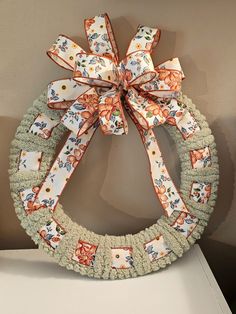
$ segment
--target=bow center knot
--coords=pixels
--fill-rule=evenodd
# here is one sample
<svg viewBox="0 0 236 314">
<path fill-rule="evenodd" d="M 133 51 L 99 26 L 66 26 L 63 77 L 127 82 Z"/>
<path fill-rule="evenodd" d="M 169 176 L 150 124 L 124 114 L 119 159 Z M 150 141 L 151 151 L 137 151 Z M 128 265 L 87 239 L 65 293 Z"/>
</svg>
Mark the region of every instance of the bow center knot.
<svg viewBox="0 0 236 314">
<path fill-rule="evenodd" d="M 184 76 L 177 58 L 170 60 L 155 67 L 151 57 L 152 51 L 160 39 L 160 29 L 146 26 L 139 26 L 129 45 L 125 57 L 120 61 L 117 47 L 111 25 L 107 15 L 103 14 L 85 21 L 86 34 L 90 48 L 90 52 L 86 53 L 81 47 L 66 36 L 60 35 L 48 52 L 49 57 L 59 65 L 73 72 L 72 78 L 54 81 L 49 84 L 48 91 L 48 107 L 56 109 L 67 109 L 60 121 L 70 130 L 80 136 L 98 121 L 104 134 L 114 134 L 119 135 L 127 133 L 127 122 L 123 110 L 123 103 L 139 125 L 146 129 L 165 123 L 165 116 L 162 111 L 163 106 L 158 99 L 172 98 L 181 89 L 181 82 Z"/>
</svg>

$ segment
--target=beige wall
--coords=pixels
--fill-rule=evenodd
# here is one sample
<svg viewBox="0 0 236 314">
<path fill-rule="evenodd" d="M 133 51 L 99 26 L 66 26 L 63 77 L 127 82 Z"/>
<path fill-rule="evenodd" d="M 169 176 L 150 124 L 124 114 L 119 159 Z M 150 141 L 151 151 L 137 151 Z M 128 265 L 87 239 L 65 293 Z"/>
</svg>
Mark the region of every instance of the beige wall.
<svg viewBox="0 0 236 314">
<path fill-rule="evenodd" d="M 1 144 L 0 165 L 1 181 L 0 230 L 1 248 L 28 247 L 33 245 L 20 226 L 15 214 L 9 194 L 7 174 L 9 144 L 14 134 L 15 130 L 25 111 L 44 89 L 49 81 L 66 76 L 66 71 L 61 69 L 48 59 L 45 52 L 60 32 L 66 34 L 79 42 L 83 47 L 87 48 L 83 27 L 83 19 L 106 11 L 110 16 L 122 56 L 139 23 L 162 28 L 162 37 L 158 47 L 154 53 L 154 60 L 159 63 L 174 56 L 179 56 L 186 76 L 183 86 L 184 92 L 193 99 L 202 113 L 206 115 L 215 136 L 219 152 L 221 176 L 219 196 L 216 208 L 205 235 L 205 239 L 209 238 L 236 247 L 235 227 L 236 223 L 236 196 L 235 179 L 236 147 L 236 45 L 235 34 L 236 24 L 235 19 L 236 1 L 122 1 L 91 1 L 25 0 L 19 1 L 1 0 L 0 5 L 0 29 L 1 33 L 0 54 L 1 97 L 0 110 L 0 136 Z M 104 137 L 98 132 L 80 167 L 65 191 L 62 201 L 70 215 L 80 223 L 100 233 L 112 233 L 135 232 L 154 222 L 161 212 L 152 188 L 150 179 L 147 175 L 147 160 L 140 140 L 130 121 L 130 131 L 127 137 Z M 179 174 L 179 164 L 176 155 L 171 152 L 175 149 L 173 144 L 162 130 L 157 129 L 158 134 L 172 174 L 178 182 Z"/>
</svg>

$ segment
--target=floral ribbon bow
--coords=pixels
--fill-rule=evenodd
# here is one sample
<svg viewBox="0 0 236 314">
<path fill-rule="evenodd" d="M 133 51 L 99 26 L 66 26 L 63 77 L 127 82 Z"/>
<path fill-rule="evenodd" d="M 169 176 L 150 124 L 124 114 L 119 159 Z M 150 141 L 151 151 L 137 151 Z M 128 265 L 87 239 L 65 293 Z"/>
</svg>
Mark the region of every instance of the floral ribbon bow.
<svg viewBox="0 0 236 314">
<path fill-rule="evenodd" d="M 108 14 L 104 14 L 85 20 L 85 29 L 91 53 L 86 53 L 83 49 L 69 38 L 60 34 L 56 41 L 47 52 L 48 56 L 60 66 L 73 72 L 73 78 L 59 80 L 51 82 L 48 87 L 48 106 L 53 109 L 67 109 L 61 121 L 67 128 L 79 136 L 88 130 L 99 119 L 101 129 L 104 134 L 114 134 L 118 135 L 127 134 L 128 128 L 122 105 L 122 98 L 125 97 L 127 104 L 142 128 L 147 129 L 165 123 L 166 119 L 160 103 L 159 99 L 173 98 L 180 90 L 181 82 L 184 77 L 178 58 L 171 59 L 155 67 L 152 62 L 151 53 L 158 42 L 160 37 L 160 29 L 144 26 L 139 26 L 135 35 L 131 41 L 124 59 L 119 62 L 118 51 Z"/>
<path fill-rule="evenodd" d="M 48 207 L 51 211 L 55 210 L 61 195 L 72 174 L 81 160 L 99 123 L 104 134 L 127 134 L 127 122 L 124 115 L 122 101 L 131 118 L 135 123 L 139 131 L 149 158 L 151 169 L 151 176 L 159 199 L 168 217 L 175 210 L 189 212 L 169 175 L 153 133 L 149 128 L 166 123 L 178 126 L 184 118 L 184 108 L 175 96 L 180 91 L 181 83 L 184 76 L 177 57 L 154 67 L 151 57 L 152 50 L 158 42 L 160 37 L 160 30 L 144 26 L 139 26 L 136 34 L 131 41 L 125 58 L 119 62 L 118 52 L 108 15 L 104 14 L 85 20 L 85 27 L 91 53 L 87 53 L 69 38 L 61 34 L 48 52 L 49 57 L 59 65 L 73 72 L 73 78 L 63 79 L 51 82 L 48 87 L 48 106 L 53 109 L 65 109 L 60 121 L 71 131 L 62 149 L 56 158 L 42 184 L 34 195 L 33 210 L 43 207 Z"/>
</svg>

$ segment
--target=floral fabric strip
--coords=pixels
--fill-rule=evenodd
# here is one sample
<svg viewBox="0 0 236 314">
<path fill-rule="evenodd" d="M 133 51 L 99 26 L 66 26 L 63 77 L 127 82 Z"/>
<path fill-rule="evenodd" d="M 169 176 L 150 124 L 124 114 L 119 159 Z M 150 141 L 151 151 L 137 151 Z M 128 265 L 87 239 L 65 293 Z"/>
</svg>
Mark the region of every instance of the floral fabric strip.
<svg viewBox="0 0 236 314">
<path fill-rule="evenodd" d="M 191 112 L 186 111 L 184 104 L 183 104 L 179 101 L 177 99 L 173 98 L 163 102 L 161 99 L 160 102 L 163 114 L 166 119 L 166 122 L 171 125 L 176 126 L 179 130 L 184 139 L 190 138 L 195 132 L 200 130 L 200 128 L 195 119 L 190 113 Z"/>
<path fill-rule="evenodd" d="M 48 90 L 47 99 L 48 107 L 52 109 L 57 109 L 61 110 L 70 108 L 70 107 L 78 97 L 87 91 L 91 87 L 81 84 L 77 83 L 72 79 L 60 79 L 62 80 L 58 80 L 51 82 L 48 86 Z"/>
<path fill-rule="evenodd" d="M 84 93 L 85 94 L 80 95 L 70 108 L 66 112 L 63 116 L 61 121 L 64 125 L 75 134 L 79 136 L 88 130 L 94 123 L 98 118 L 98 114 L 97 110 L 98 106 L 98 94 L 94 88 L 91 88 Z"/>
<path fill-rule="evenodd" d="M 185 77 L 181 66 L 178 58 L 174 58 L 167 61 L 155 67 L 156 75 L 155 79 L 148 82 L 140 86 L 141 90 L 148 92 L 149 94 L 157 97 L 166 98 L 173 97 L 177 96 L 181 88 L 181 82 Z"/>
<path fill-rule="evenodd" d="M 212 166 L 211 165 L 211 156 L 209 147 L 208 146 L 201 149 L 195 150 L 190 151 L 190 156 L 192 164 L 192 167 L 196 169 L 208 167 Z"/>
<path fill-rule="evenodd" d="M 72 71 L 74 69 L 74 65 L 75 57 L 78 53 L 85 52 L 82 48 L 68 37 L 64 35 L 59 35 L 57 39 L 50 49 L 47 52 L 48 56 L 55 62 L 59 65 L 64 68 Z"/>
<path fill-rule="evenodd" d="M 20 191 L 20 197 L 22 201 L 23 206 L 25 210 L 26 214 L 30 214 L 39 208 L 39 206 L 35 205 L 34 204 L 35 199 L 36 195 L 39 191 L 39 187 L 34 187 L 32 188 L 24 189 Z"/>
<path fill-rule="evenodd" d="M 72 259 L 82 265 L 89 266 L 94 266 L 95 255 L 97 248 L 97 246 L 81 240 L 79 240 L 77 246 L 73 255 Z"/>
<path fill-rule="evenodd" d="M 21 150 L 20 156 L 19 165 L 18 167 L 19 171 L 36 171 L 40 169 L 40 167 L 42 156 L 42 152 L 30 152 L 25 150 Z"/>
<path fill-rule="evenodd" d="M 116 90 L 113 90 L 113 89 L 106 92 L 101 96 L 100 95 L 99 102 L 98 111 L 99 117 L 100 127 L 102 131 L 105 135 L 113 134 L 118 135 L 127 134 L 128 132 L 128 127 L 121 101 L 120 94 L 121 93 Z"/>
<path fill-rule="evenodd" d="M 93 54 L 81 53 L 76 56 L 76 60 L 74 74 L 74 79 L 80 83 L 84 83 L 93 86 L 113 87 L 111 85 L 119 85 L 119 75 L 118 70 L 112 60 L 106 57 L 101 57 Z"/>
<path fill-rule="evenodd" d="M 167 254 L 171 252 L 171 251 L 166 244 L 162 235 L 160 235 L 160 236 L 146 243 L 145 242 L 144 248 L 149 257 L 150 261 L 152 262 L 167 255 Z"/>
<path fill-rule="evenodd" d="M 187 238 L 192 232 L 197 225 L 198 221 L 198 219 L 194 216 L 193 215 L 182 212 L 178 217 L 172 226 L 175 229 L 182 234 Z"/>
<path fill-rule="evenodd" d="M 135 35 L 131 41 L 129 47 L 127 51 L 127 55 L 136 51 L 142 50 L 151 52 L 152 50 L 157 44 L 160 38 L 160 30 L 156 28 L 151 28 L 147 26 L 140 25 L 137 29 L 137 31 Z"/>
<path fill-rule="evenodd" d="M 35 200 L 34 205 L 41 207 L 48 207 L 52 211 L 54 210 L 57 204 L 59 198 L 68 180 L 72 174 L 82 158 L 89 143 L 97 127 L 98 126 L 94 125 L 88 131 L 78 138 L 74 133 L 70 133 L 64 146 L 54 162 L 39 191 Z"/>
<path fill-rule="evenodd" d="M 133 113 L 141 126 L 145 129 L 149 129 L 152 127 L 160 125 L 164 123 L 165 123 L 166 119 L 162 110 L 161 109 L 161 105 L 149 98 L 145 98 L 138 94 L 138 92 L 133 88 L 129 89 L 126 98 L 127 102 L 133 110 Z"/>
<path fill-rule="evenodd" d="M 189 212 L 186 206 L 169 175 L 169 174 L 163 160 L 161 152 L 158 145 L 154 134 L 152 130 L 144 131 L 141 127 L 139 130 L 141 135 L 150 161 L 151 173 L 152 178 L 155 190 L 165 212 L 168 217 L 176 210 L 178 211 Z"/>
<path fill-rule="evenodd" d="M 131 247 L 121 247 L 119 248 L 113 248 L 111 249 L 112 261 L 112 268 L 120 269 L 124 269 L 129 268 L 133 266 L 132 249 Z"/>
<path fill-rule="evenodd" d="M 54 219 L 50 219 L 43 227 L 42 226 L 38 232 L 41 237 L 48 245 L 54 249 L 56 249 L 58 246 L 60 242 L 66 233 L 66 232 Z"/>
<path fill-rule="evenodd" d="M 107 14 L 102 14 L 85 20 L 85 29 L 88 41 L 90 47 L 90 51 L 96 54 L 107 57 L 113 59 L 116 64 L 118 61 L 118 48 L 117 48 L 114 36 L 109 18 Z"/>
<path fill-rule="evenodd" d="M 191 189 L 190 196 L 191 199 L 198 203 L 205 204 L 207 203 L 211 193 L 211 185 L 210 183 L 200 182 L 193 182 Z"/>
<path fill-rule="evenodd" d="M 34 122 L 31 126 L 29 130 L 29 133 L 31 133 L 35 135 L 37 135 L 42 138 L 47 139 L 51 136 L 51 133 L 53 129 L 57 124 L 58 126 L 58 122 L 46 116 L 46 115 L 42 113 L 38 115 Z"/>
<path fill-rule="evenodd" d="M 195 119 L 189 112 L 186 112 L 182 119 L 181 119 L 177 125 L 177 126 L 183 137 L 185 139 L 192 137 L 195 132 L 200 130 L 200 128 Z"/>
</svg>

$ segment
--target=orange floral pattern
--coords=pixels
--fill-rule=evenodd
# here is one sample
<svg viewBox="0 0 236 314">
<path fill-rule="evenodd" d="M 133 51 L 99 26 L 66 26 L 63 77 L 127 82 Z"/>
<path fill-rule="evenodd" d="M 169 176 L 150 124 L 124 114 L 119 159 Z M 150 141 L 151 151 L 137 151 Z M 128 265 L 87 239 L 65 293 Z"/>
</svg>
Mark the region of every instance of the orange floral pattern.
<svg viewBox="0 0 236 314">
<path fill-rule="evenodd" d="M 169 87 L 169 89 L 170 89 L 174 91 L 179 91 L 181 87 L 182 76 L 181 72 L 172 70 L 173 71 L 163 70 L 159 70 L 158 75 L 159 80 L 163 82 L 165 82 L 163 83 Z M 163 89 L 164 89 L 164 87 L 160 88 Z"/>
<path fill-rule="evenodd" d="M 38 232 L 40 236 L 51 248 L 56 249 L 58 246 L 60 242 L 65 235 L 66 234 L 65 229 L 60 226 L 56 221 L 55 219 L 51 219 L 47 221 L 46 225 L 42 226 Z"/>
<path fill-rule="evenodd" d="M 112 263 L 111 267 L 113 268 L 120 269 L 126 269 L 132 267 L 133 265 L 132 248 L 130 247 L 120 247 L 118 248 L 112 248 L 111 251 L 112 259 Z"/>
<path fill-rule="evenodd" d="M 196 202 L 198 203 L 205 204 L 207 203 L 211 194 L 211 185 L 210 183 L 200 182 L 193 182 L 190 194 L 190 198 Z"/>
<path fill-rule="evenodd" d="M 192 167 L 197 169 L 206 167 L 210 167 L 211 165 L 211 158 L 210 151 L 209 147 L 204 147 L 204 148 L 196 150 L 194 150 L 190 151 L 190 156 L 192 164 Z"/>
<path fill-rule="evenodd" d="M 30 214 L 35 211 L 39 209 L 40 206 L 34 204 L 35 197 L 39 190 L 39 187 L 34 187 L 32 188 L 24 189 L 20 191 L 20 196 L 24 209 L 26 213 L 26 214 Z"/>
<path fill-rule="evenodd" d="M 144 244 L 144 248 L 151 262 L 155 261 L 156 260 L 165 256 L 171 252 L 170 248 L 167 245 L 162 235 L 160 235 L 160 236 Z"/>
<path fill-rule="evenodd" d="M 87 266 L 94 266 L 95 254 L 96 254 L 97 246 L 81 240 L 79 240 L 77 246 L 73 255 L 72 259 L 80 264 Z"/>
<path fill-rule="evenodd" d="M 58 125 L 59 122 L 55 120 L 49 118 L 44 114 L 39 114 L 31 126 L 29 130 L 29 133 L 36 135 L 37 135 L 42 138 L 47 139 L 51 136 L 52 131 L 54 127 Z"/>
<path fill-rule="evenodd" d="M 81 95 L 66 112 L 62 117 L 61 122 L 69 129 L 79 136 L 83 133 L 87 131 L 88 128 L 92 126 L 99 116 L 97 111 L 98 107 L 98 96 L 95 89 L 91 88 Z"/>
<path fill-rule="evenodd" d="M 78 138 L 74 133 L 70 133 L 64 146 L 54 162 L 43 183 L 35 199 L 34 204 L 35 206 L 44 207 L 48 207 L 51 211 L 55 210 L 58 200 L 71 175 L 82 158 L 87 147 L 98 125 L 93 125 L 88 131 Z"/>
<path fill-rule="evenodd" d="M 187 238 L 192 232 L 197 225 L 198 221 L 198 219 L 194 216 L 188 213 L 186 213 L 182 212 L 178 217 L 174 223 L 172 225 L 173 228 L 182 234 Z"/>
</svg>

